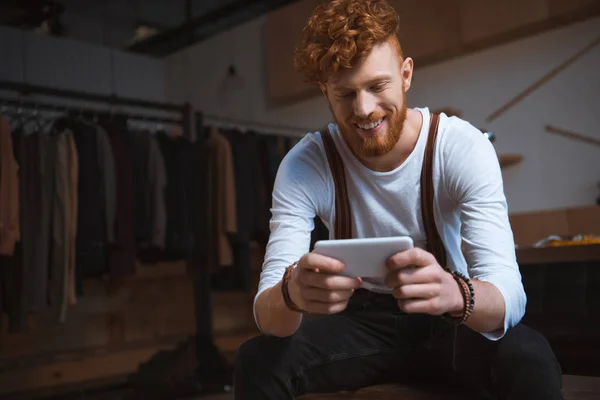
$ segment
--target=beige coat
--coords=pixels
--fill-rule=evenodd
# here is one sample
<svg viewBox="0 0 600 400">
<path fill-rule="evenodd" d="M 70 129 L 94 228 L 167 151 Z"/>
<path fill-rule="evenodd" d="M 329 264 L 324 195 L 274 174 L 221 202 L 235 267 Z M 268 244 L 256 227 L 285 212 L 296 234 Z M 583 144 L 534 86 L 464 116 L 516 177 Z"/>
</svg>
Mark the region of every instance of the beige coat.
<svg viewBox="0 0 600 400">
<path fill-rule="evenodd" d="M 220 266 L 233 266 L 233 253 L 229 236 L 237 232 L 236 197 L 233 159 L 230 142 L 216 129 L 212 129 L 207 142 L 208 155 L 209 159 L 207 165 L 209 198 L 207 212 L 208 210 L 209 233 L 211 242 L 210 251 L 214 254 L 215 258 L 211 260 L 211 267 Z"/>
</svg>

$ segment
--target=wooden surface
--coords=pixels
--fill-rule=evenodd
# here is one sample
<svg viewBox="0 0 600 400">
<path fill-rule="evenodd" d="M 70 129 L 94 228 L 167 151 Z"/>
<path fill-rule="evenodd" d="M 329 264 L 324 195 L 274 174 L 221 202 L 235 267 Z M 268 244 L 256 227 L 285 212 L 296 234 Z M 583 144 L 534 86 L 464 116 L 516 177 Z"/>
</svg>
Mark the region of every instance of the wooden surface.
<svg viewBox="0 0 600 400">
<path fill-rule="evenodd" d="M 540 264 L 555 263 L 580 262 L 595 261 L 600 261 L 600 244 L 591 244 L 589 245 L 554 247 L 534 248 L 527 248 L 517 249 L 517 259 L 520 266 Z"/>
<path fill-rule="evenodd" d="M 479 41 L 502 33 L 545 20 L 549 17 L 548 5 L 546 0 L 505 0 L 501 1 L 493 0 L 460 0 L 461 35 L 464 42 L 469 43 Z"/>
<path fill-rule="evenodd" d="M 49 314 L 42 313 L 30 316 L 28 331 L 15 333 L 7 332 L 7 320 L 3 321 L 0 337 L 0 397 L 14 391 L 45 389 L 106 379 L 113 379 L 135 371 L 138 366 L 160 350 L 174 347 L 177 343 L 195 333 L 196 327 L 192 279 L 184 262 L 137 265 L 137 276 L 117 281 L 110 281 L 102 279 L 86 279 L 85 284 L 85 296 L 78 299 L 78 304 L 70 308 L 65 323 L 60 323 Z M 212 297 L 213 323 L 213 332 L 217 337 L 255 329 L 252 308 L 253 293 L 239 292 L 214 292 Z"/>
<path fill-rule="evenodd" d="M 518 154 L 503 154 L 498 156 L 501 168 L 506 168 L 510 166 L 515 165 L 519 163 L 523 160 L 523 156 Z"/>
<path fill-rule="evenodd" d="M 141 363 L 145 362 L 159 351 L 173 348 L 178 341 L 174 337 L 171 344 L 166 341 L 161 345 L 148 346 L 130 350 L 105 349 L 101 350 L 96 354 L 85 357 L 68 359 L 55 363 L 28 369 L 20 368 L 0 374 L 0 386 L 3 399 L 9 400 L 40 399 L 65 393 L 80 392 L 82 398 L 97 399 L 93 395 L 85 393 L 101 388 L 120 387 L 114 391 L 116 398 L 108 394 L 103 395 L 102 400 L 123 400 L 120 393 L 129 393 L 128 389 L 121 389 L 127 382 L 129 374 L 135 371 Z M 243 342 L 257 334 L 257 332 L 250 332 L 245 334 L 229 335 L 215 337 L 215 343 L 219 349 L 229 360 L 233 361 L 236 351 Z"/>
<path fill-rule="evenodd" d="M 319 93 L 319 88 L 304 83 L 302 78 L 295 70 L 293 59 L 293 49 L 300 44 L 302 30 L 314 8 L 319 4 L 319 0 L 302 0 L 293 2 L 289 5 L 276 10 L 269 15 L 265 23 L 264 36 L 266 64 L 268 68 L 267 81 L 267 91 L 269 99 L 281 99 L 286 98 L 289 102 Z"/>
<path fill-rule="evenodd" d="M 420 390 L 414 389 L 405 385 L 379 385 L 352 392 L 342 392 L 335 394 L 318 394 L 302 396 L 298 399 L 307 400 L 388 400 L 388 399 L 401 400 L 466 399 L 473 399 L 464 395 Z M 563 375 L 563 392 L 565 400 L 596 400 L 600 398 L 600 377 L 595 377 Z"/>
<path fill-rule="evenodd" d="M 572 236 L 580 234 L 591 234 L 600 235 L 600 206 L 596 205 L 583 206 L 565 209 L 548 210 L 532 212 L 514 213 L 510 214 L 510 223 L 515 239 L 516 244 L 523 247 L 528 247 L 536 242 L 545 238 L 551 235 L 568 236 Z"/>
<path fill-rule="evenodd" d="M 442 2 L 435 0 L 391 0 L 390 3 L 400 15 L 400 41 L 405 55 L 417 59 L 421 57 L 446 51 L 458 47 L 461 41 L 459 25 L 455 22 L 459 21 L 459 0 L 446 0 Z"/>
</svg>

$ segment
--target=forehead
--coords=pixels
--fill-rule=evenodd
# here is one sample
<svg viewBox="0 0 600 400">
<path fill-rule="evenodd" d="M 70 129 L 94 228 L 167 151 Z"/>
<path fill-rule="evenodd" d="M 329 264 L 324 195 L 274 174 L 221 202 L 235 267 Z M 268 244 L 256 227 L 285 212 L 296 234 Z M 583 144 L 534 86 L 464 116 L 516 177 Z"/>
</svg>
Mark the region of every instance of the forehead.
<svg viewBox="0 0 600 400">
<path fill-rule="evenodd" d="M 348 69 L 344 69 L 339 72 L 329 80 L 328 84 L 334 87 L 343 86 L 359 86 L 381 75 L 394 76 L 400 74 L 401 60 L 396 47 L 388 41 L 375 45 L 367 57 L 354 67 Z"/>
</svg>

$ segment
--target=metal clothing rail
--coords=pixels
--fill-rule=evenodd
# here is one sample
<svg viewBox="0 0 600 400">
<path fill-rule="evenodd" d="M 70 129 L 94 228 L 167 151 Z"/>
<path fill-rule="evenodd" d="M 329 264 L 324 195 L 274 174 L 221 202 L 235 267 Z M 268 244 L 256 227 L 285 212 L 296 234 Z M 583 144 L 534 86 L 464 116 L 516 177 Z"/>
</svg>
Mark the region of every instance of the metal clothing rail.
<svg viewBox="0 0 600 400">
<path fill-rule="evenodd" d="M 110 95 L 103 95 L 86 92 L 61 89 L 15 82 L 0 81 L 0 89 L 5 90 L 9 90 L 18 92 L 23 95 L 35 94 L 66 98 L 78 100 L 104 103 L 114 105 L 128 106 L 169 111 L 182 112 L 184 105 L 162 102 L 149 101 L 145 100 L 120 97 L 114 94 Z"/>
<path fill-rule="evenodd" d="M 182 119 L 154 116 L 125 112 L 114 112 L 107 110 L 71 105 L 61 105 L 48 101 L 26 100 L 11 98 L 0 98 L 0 105 L 3 111 L 6 106 L 11 106 L 18 109 L 22 108 L 27 109 L 63 112 L 70 112 L 90 118 L 103 115 L 117 115 L 144 122 L 152 122 L 168 124 L 182 124 Z"/>
<path fill-rule="evenodd" d="M 263 131 L 259 133 L 266 134 L 293 136 L 302 136 L 310 132 L 313 132 L 318 129 L 316 124 L 314 128 L 309 128 L 279 124 L 272 124 L 254 121 L 207 114 L 203 114 L 203 120 L 206 125 L 213 125 L 230 126 L 252 130 Z"/>
</svg>

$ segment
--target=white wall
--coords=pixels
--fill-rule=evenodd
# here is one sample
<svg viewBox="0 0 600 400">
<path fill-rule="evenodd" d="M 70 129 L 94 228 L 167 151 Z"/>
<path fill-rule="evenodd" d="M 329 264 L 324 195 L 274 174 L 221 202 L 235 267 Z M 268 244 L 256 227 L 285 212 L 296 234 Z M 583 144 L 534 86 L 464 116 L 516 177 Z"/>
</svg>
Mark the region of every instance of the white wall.
<svg viewBox="0 0 600 400">
<path fill-rule="evenodd" d="M 262 17 L 170 56 L 166 59 L 167 93 L 171 101 L 180 101 L 189 100 L 196 108 L 208 114 L 227 116 L 247 120 L 315 128 L 328 121 L 330 116 L 328 107 L 322 99 L 318 98 L 289 107 L 272 109 L 267 106 L 266 89 L 266 70 L 263 64 L 263 50 L 261 38 L 265 19 Z M 232 60 L 245 81 L 244 88 L 234 93 L 223 95 L 219 93 L 220 85 Z"/>
<path fill-rule="evenodd" d="M 25 82 L 29 84 L 108 95 L 113 92 L 120 97 L 136 98 L 153 101 L 166 101 L 164 60 L 133 54 L 86 42 L 70 39 L 50 37 L 5 27 L 0 27 L 0 48 L 2 52 L 0 64 L 0 81 Z"/>
</svg>

